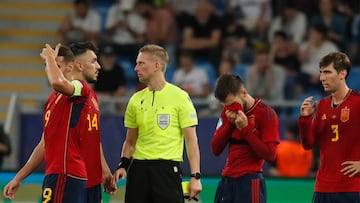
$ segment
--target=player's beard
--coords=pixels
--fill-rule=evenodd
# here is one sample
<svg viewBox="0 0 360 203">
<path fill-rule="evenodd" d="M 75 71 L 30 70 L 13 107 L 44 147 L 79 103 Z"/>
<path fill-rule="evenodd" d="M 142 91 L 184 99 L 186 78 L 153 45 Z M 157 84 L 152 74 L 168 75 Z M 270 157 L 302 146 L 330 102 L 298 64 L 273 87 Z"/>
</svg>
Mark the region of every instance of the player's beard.
<svg viewBox="0 0 360 203">
<path fill-rule="evenodd" d="M 95 77 L 96 78 L 87 77 L 85 78 L 88 83 L 93 84 L 91 83 L 96 83 L 97 82 L 97 78 Z"/>
</svg>

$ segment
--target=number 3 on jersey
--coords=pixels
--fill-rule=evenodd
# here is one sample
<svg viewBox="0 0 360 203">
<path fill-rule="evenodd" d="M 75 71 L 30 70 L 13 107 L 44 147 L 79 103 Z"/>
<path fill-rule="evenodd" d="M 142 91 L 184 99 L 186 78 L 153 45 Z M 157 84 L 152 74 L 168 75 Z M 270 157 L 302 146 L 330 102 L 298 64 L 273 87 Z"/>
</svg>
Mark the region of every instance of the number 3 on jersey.
<svg viewBox="0 0 360 203">
<path fill-rule="evenodd" d="M 94 127 L 96 131 L 97 129 L 98 131 L 98 121 L 97 114 L 95 114 L 92 116 L 89 114 L 87 114 L 88 126 L 88 131 L 92 131 Z"/>
<path fill-rule="evenodd" d="M 339 139 L 339 134 L 338 125 L 331 125 L 332 132 L 335 134 L 335 137 L 332 137 L 331 140 L 333 142 L 337 142 Z"/>
</svg>

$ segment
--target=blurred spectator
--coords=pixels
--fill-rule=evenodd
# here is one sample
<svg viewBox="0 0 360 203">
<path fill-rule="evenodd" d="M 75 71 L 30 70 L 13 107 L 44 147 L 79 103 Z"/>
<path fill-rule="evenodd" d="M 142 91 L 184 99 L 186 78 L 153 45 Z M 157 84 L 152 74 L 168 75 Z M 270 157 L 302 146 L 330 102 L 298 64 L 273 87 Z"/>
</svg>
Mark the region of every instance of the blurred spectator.
<svg viewBox="0 0 360 203">
<path fill-rule="evenodd" d="M 252 34 L 261 38 L 266 37 L 267 29 L 268 29 L 268 25 L 272 16 L 270 2 L 270 0 L 229 0 L 227 7 L 227 13 L 233 13 L 236 17 L 247 30 Z"/>
<path fill-rule="evenodd" d="M 136 0 L 117 0 L 117 2 L 110 7 L 106 20 L 106 25 L 105 27 L 107 35 L 105 37 L 109 34 L 109 41 L 116 44 L 118 46 L 117 53 L 122 56 L 127 58 L 132 61 L 135 61 L 137 55 L 137 51 L 145 39 L 146 20 L 136 12 L 135 6 Z"/>
<path fill-rule="evenodd" d="M 302 146 L 299 135 L 299 130 L 296 122 L 292 122 L 287 125 L 284 135 L 285 139 L 280 141 L 280 144 L 278 145 L 276 162 L 272 163 L 272 167 L 269 169 L 269 173 L 271 176 L 292 177 L 309 177 L 313 163 L 313 154 L 311 150 L 305 150 Z"/>
<path fill-rule="evenodd" d="M 101 64 L 101 69 L 98 76 L 97 81 L 95 84 L 94 89 L 99 98 L 117 98 L 122 97 L 126 95 L 126 80 L 123 68 L 117 63 L 117 57 L 114 46 L 107 44 L 100 46 L 99 58 L 100 66 Z M 121 105 L 115 106 L 111 104 L 109 105 L 101 105 L 102 112 L 115 112 L 114 110 L 120 111 L 124 110 Z"/>
<path fill-rule="evenodd" d="M 248 90 L 249 94 L 253 95 L 253 96 L 261 99 L 272 100 L 282 100 L 284 97 L 285 73 L 283 69 L 279 66 L 272 63 L 271 64 L 269 52 L 268 50 L 258 51 L 255 55 L 255 59 L 253 65 L 247 69 L 246 76 L 246 86 Z"/>
<path fill-rule="evenodd" d="M 235 67 L 236 64 L 235 61 L 230 58 L 222 58 L 219 65 L 219 76 L 225 74 L 233 74 Z"/>
<path fill-rule="evenodd" d="M 323 92 L 321 88 L 319 74 L 320 76 L 319 69 L 319 62 L 322 57 L 330 52 L 334 51 L 338 51 L 337 46 L 332 42 L 327 39 L 327 27 L 322 24 L 313 24 L 309 26 L 308 35 L 308 39 L 300 45 L 299 52 L 298 56 L 301 63 L 301 74 L 303 75 L 302 84 L 305 88 L 304 92 L 305 91 L 314 91 L 321 94 Z"/>
<path fill-rule="evenodd" d="M 360 56 L 359 58 L 360 50 L 360 14 L 356 15 L 355 17 L 352 25 L 353 43 L 351 46 L 351 55 L 350 55 L 354 60 L 354 64 L 360 64 Z"/>
<path fill-rule="evenodd" d="M 270 57 L 274 64 L 281 66 L 284 69 L 286 77 L 285 76 L 284 98 L 290 100 L 297 98 L 301 93 L 300 91 L 297 91 L 297 87 L 302 83 L 299 83 L 300 66 L 300 62 L 297 57 L 297 50 L 289 40 L 285 32 L 283 31 L 278 31 L 274 33 L 273 39 L 271 45 Z M 299 89 L 302 90 L 302 88 Z"/>
<path fill-rule="evenodd" d="M 295 44 L 298 45 L 305 39 L 307 27 L 307 20 L 306 16 L 303 12 L 299 11 L 297 7 L 294 3 L 295 2 L 291 1 L 287 0 L 287 1 L 283 3 L 280 15 L 276 16 L 271 22 L 268 34 L 269 43 L 273 41 L 274 33 L 281 30 L 281 31 L 285 32 L 288 37 L 289 40 Z"/>
<path fill-rule="evenodd" d="M 194 13 L 194 9 L 196 5 L 196 1 L 192 0 L 165 0 L 166 4 L 171 4 L 174 8 L 175 6 L 176 10 L 186 13 L 190 15 L 193 15 Z"/>
<path fill-rule="evenodd" d="M 169 11 L 169 10 L 163 7 L 155 7 L 151 1 L 147 0 L 138 0 L 137 5 L 137 9 L 140 14 L 146 19 L 145 40 L 146 43 L 150 43 L 157 44 L 164 46 L 167 51 L 169 55 L 169 64 L 173 64 L 175 59 L 175 49 L 177 41 L 177 28 L 176 21 L 173 15 Z"/>
<path fill-rule="evenodd" d="M 196 4 L 195 15 L 193 19 L 185 29 L 183 35 L 183 41 L 181 45 L 181 51 L 191 51 L 196 59 L 200 58 L 210 60 L 214 68 L 218 66 L 221 54 L 220 47 L 221 49 L 221 35 L 222 29 L 220 19 L 219 17 L 215 15 L 213 5 L 207 2 L 199 2 Z"/>
<path fill-rule="evenodd" d="M 177 26 L 178 37 L 177 42 L 178 43 L 182 41 L 183 32 L 185 28 L 189 23 L 192 19 L 193 14 L 194 12 L 195 4 L 196 2 L 192 0 L 167 0 L 167 1 L 164 5 L 165 8 L 174 16 Z"/>
<path fill-rule="evenodd" d="M 295 4 L 299 10 L 305 14 L 307 18 L 309 18 L 316 13 L 318 13 L 318 4 L 319 0 L 291 0 L 291 2 Z M 272 0 L 273 8 L 273 13 L 279 13 L 281 12 L 281 8 L 284 3 L 284 2 L 288 2 L 290 0 Z"/>
<path fill-rule="evenodd" d="M 179 61 L 179 68 L 175 71 L 172 82 L 176 85 L 183 89 L 193 98 L 204 98 L 208 97 L 211 91 L 211 87 L 210 85 L 209 78 L 205 69 L 194 66 L 193 60 L 193 56 L 189 53 L 184 53 L 180 54 Z"/>
<path fill-rule="evenodd" d="M 311 17 L 310 22 L 312 24 L 318 24 L 322 23 L 323 24 L 327 27 L 328 31 L 328 39 L 333 42 L 338 46 L 338 48 L 344 51 L 345 46 L 344 42 L 345 38 L 345 28 L 346 24 L 345 22 L 345 18 L 339 14 L 335 13 L 335 10 L 337 5 L 335 3 L 334 5 L 334 0 L 320 0 L 319 5 L 320 13 L 316 14 L 315 14 Z"/>
<path fill-rule="evenodd" d="M 3 163 L 3 161 L 4 157 L 10 155 L 11 151 L 12 151 L 10 141 L 8 135 L 6 134 L 2 125 L 0 125 L 0 169 L 2 169 Z"/>
<path fill-rule="evenodd" d="M 253 52 L 251 44 L 251 40 L 248 33 L 244 27 L 236 21 L 234 15 L 230 14 L 225 14 L 223 17 L 223 21 L 225 25 L 224 28 L 222 37 L 223 43 L 223 50 L 222 57 L 229 58 L 233 59 L 237 63 L 249 63 L 253 62 Z"/>
<path fill-rule="evenodd" d="M 357 49 L 357 45 L 359 42 L 354 38 L 353 27 L 357 13 L 359 13 L 360 9 L 360 5 L 357 0 L 340 0 L 338 7 L 338 11 L 344 16 L 345 20 L 345 35 L 344 40 L 346 51 L 353 65 L 356 65 L 360 63 L 360 60 L 358 56 Z"/>
<path fill-rule="evenodd" d="M 147 43 L 166 44 L 172 44 L 176 43 L 177 37 L 177 32 L 176 22 L 172 15 L 171 15 L 167 9 L 161 7 L 157 8 L 150 2 L 146 0 L 138 0 L 137 8 L 139 13 L 146 19 L 145 40 Z"/>
<path fill-rule="evenodd" d="M 86 41 L 90 41 L 95 44 L 98 44 L 99 35 L 101 31 L 101 18 L 99 14 L 95 11 L 91 9 L 91 0 L 73 0 L 74 9 L 67 14 L 64 19 L 61 23 L 57 31 L 57 41 L 63 44 L 69 44 L 73 42 Z"/>
<path fill-rule="evenodd" d="M 347 43 L 346 46 L 346 51 L 345 51 L 348 55 L 353 65 L 359 65 L 360 63 L 360 59 L 358 56 L 360 52 L 360 5 L 358 0 L 341 0 L 339 3 L 338 9 L 340 13 L 344 15 L 346 23 L 345 30 L 345 37 L 344 41 Z"/>
</svg>

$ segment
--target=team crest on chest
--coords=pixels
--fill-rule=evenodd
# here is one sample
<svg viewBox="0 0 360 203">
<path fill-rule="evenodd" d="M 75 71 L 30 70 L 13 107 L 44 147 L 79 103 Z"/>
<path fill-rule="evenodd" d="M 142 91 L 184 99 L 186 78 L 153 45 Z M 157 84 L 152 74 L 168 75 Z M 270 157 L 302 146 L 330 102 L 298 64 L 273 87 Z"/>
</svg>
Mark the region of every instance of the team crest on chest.
<svg viewBox="0 0 360 203">
<path fill-rule="evenodd" d="M 169 126 L 170 122 L 170 114 L 158 114 L 157 117 L 157 123 L 159 127 L 163 130 L 167 128 Z"/>
<path fill-rule="evenodd" d="M 346 105 L 345 108 L 341 109 L 340 117 L 340 121 L 345 122 L 347 122 L 349 119 L 350 110 Z"/>
</svg>

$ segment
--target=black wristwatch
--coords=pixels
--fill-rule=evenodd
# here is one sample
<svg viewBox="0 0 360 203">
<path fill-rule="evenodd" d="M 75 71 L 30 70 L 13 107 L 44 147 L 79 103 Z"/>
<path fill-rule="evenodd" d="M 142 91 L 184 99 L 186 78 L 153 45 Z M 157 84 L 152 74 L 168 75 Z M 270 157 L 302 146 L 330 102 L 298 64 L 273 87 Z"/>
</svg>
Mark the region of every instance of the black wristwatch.
<svg viewBox="0 0 360 203">
<path fill-rule="evenodd" d="M 190 174 L 190 177 L 192 177 L 198 180 L 199 179 L 201 178 L 201 173 L 199 172 L 195 172 L 197 173 Z"/>
</svg>

